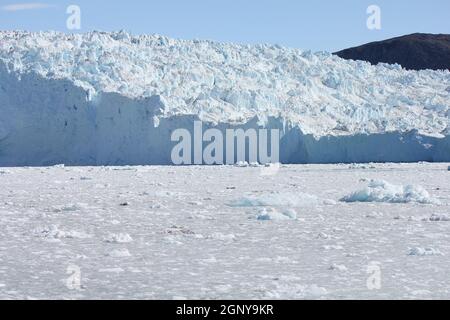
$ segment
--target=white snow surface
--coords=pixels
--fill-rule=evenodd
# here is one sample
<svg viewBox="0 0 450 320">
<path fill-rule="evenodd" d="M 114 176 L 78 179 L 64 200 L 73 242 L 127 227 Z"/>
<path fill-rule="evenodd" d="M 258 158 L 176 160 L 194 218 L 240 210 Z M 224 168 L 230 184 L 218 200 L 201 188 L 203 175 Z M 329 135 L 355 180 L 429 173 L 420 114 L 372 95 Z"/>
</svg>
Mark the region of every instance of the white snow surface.
<svg viewBox="0 0 450 320">
<path fill-rule="evenodd" d="M 9 168 L 7 174 L 0 174 L 0 299 L 319 299 L 448 299 L 450 295 L 449 267 L 450 263 L 450 174 L 447 170 L 448 164 L 373 164 L 359 167 L 344 165 L 281 165 L 276 175 L 263 175 L 258 167 L 215 166 L 181 167 L 65 167 Z M 422 185 L 439 203 L 422 204 L 417 202 L 340 202 L 341 198 L 359 188 L 362 180 L 387 181 L 394 185 Z M 232 207 L 228 204 L 246 195 L 263 198 L 268 194 L 288 195 L 280 201 L 263 203 L 257 206 Z M 375 274 L 372 266 L 378 267 L 382 287 L 372 291 L 368 285 Z M 284 201 L 298 195 L 301 200 L 305 194 L 329 201 L 302 202 Z"/>
<path fill-rule="evenodd" d="M 67 80 L 87 91 L 89 100 L 98 103 L 103 92 L 117 93 L 130 98 L 159 97 L 161 104 L 161 112 L 156 118 L 178 115 L 197 115 L 203 120 L 212 122 L 243 123 L 256 116 L 263 122 L 270 116 L 279 117 L 294 125 L 298 125 L 303 133 L 316 136 L 333 135 L 337 136 L 368 133 L 402 132 L 417 130 L 422 134 L 436 136 L 446 135 L 449 131 L 450 71 L 405 71 L 398 65 L 382 64 L 375 66 L 359 61 L 348 61 L 325 52 L 316 53 L 273 45 L 243 45 L 194 40 L 190 41 L 177 40 L 158 35 L 134 36 L 125 32 L 92 32 L 84 34 L 66 34 L 55 32 L 43 32 L 1 31 L 0 36 L 0 61 L 20 78 L 24 74 L 34 73 L 48 79 Z M 8 132 L 0 122 L 0 141 Z"/>
</svg>

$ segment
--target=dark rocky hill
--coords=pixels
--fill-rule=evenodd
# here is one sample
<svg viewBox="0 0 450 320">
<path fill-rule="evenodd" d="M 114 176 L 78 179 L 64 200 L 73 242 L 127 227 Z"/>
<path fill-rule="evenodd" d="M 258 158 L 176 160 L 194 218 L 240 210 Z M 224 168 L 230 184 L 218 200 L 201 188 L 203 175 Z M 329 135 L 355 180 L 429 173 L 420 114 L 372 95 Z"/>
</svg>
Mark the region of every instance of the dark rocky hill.
<svg viewBox="0 0 450 320">
<path fill-rule="evenodd" d="M 344 59 L 363 60 L 375 64 L 382 62 L 392 64 L 397 63 L 410 70 L 416 70 L 431 69 L 435 70 L 442 69 L 446 69 L 450 70 L 450 34 L 423 34 L 417 33 L 383 41 L 375 42 L 360 46 L 343 50 L 336 53 L 334 53 Z"/>
</svg>

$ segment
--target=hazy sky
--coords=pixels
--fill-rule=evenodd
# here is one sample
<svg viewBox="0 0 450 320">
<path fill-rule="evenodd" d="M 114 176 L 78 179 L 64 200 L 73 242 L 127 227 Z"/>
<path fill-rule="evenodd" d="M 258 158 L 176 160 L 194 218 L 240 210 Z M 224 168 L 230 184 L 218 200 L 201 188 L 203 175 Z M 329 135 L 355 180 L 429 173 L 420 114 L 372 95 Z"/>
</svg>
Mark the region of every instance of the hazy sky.
<svg viewBox="0 0 450 320">
<path fill-rule="evenodd" d="M 101 30 L 106 31 L 123 29 L 136 34 L 155 33 L 177 38 L 190 39 L 206 39 L 230 42 L 249 43 L 270 43 L 305 49 L 334 51 L 368 42 L 416 32 L 443 33 L 450 33 L 450 0 L 309 0 L 305 1 L 299 0 L 169 0 L 160 1 L 150 0 L 82 0 L 66 1 L 42 0 L 36 3 L 31 0 L 17 1 L 0 0 L 0 29 L 16 29 L 37 31 L 44 30 L 57 30 L 67 32 L 74 32 L 66 28 L 67 6 L 73 4 L 78 5 L 81 10 L 81 30 L 75 32 L 85 32 L 93 30 Z M 381 8 L 381 30 L 369 30 L 366 25 L 368 15 L 365 10 L 373 3 Z"/>
</svg>

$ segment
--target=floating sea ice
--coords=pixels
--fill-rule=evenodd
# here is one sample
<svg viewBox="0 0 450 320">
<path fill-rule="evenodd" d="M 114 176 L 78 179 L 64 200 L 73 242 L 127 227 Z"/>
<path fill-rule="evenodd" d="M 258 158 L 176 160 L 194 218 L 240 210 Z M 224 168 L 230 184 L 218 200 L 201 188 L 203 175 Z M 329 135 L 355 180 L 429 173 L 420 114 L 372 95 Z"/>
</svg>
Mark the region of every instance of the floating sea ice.
<svg viewBox="0 0 450 320">
<path fill-rule="evenodd" d="M 112 243 L 129 243 L 133 241 L 132 237 L 129 235 L 125 233 L 119 233 L 117 234 L 111 234 L 107 236 L 104 240 L 105 242 Z"/>
<path fill-rule="evenodd" d="M 344 202 L 375 202 L 398 203 L 407 203 L 414 202 L 424 204 L 437 204 L 438 200 L 432 197 L 423 187 L 416 185 L 395 185 L 382 180 L 372 180 L 368 186 L 349 195 L 340 200 Z"/>
<path fill-rule="evenodd" d="M 433 248 L 424 248 L 417 247 L 413 248 L 410 248 L 408 254 L 410 256 L 439 256 L 443 254 L 438 250 Z"/>
<path fill-rule="evenodd" d="M 277 210 L 273 208 L 262 208 L 259 212 L 257 216 L 257 220 L 263 221 L 276 220 L 293 220 L 297 219 L 297 214 L 295 210 L 289 209 L 284 209 L 280 211 Z"/>
<path fill-rule="evenodd" d="M 54 225 L 50 225 L 52 226 L 47 226 L 42 228 L 38 228 L 34 230 L 34 234 L 38 236 L 41 236 L 45 238 L 62 239 L 87 239 L 92 237 L 88 234 L 82 231 L 68 230 L 61 230 L 58 226 Z"/>
<path fill-rule="evenodd" d="M 434 214 L 429 218 L 424 220 L 426 221 L 430 221 L 435 222 L 443 221 L 447 222 L 450 221 L 450 217 L 446 215 L 442 215 Z"/>
<path fill-rule="evenodd" d="M 227 241 L 232 241 L 236 238 L 234 234 L 229 234 L 217 233 L 218 232 L 211 234 L 208 238 L 216 240 Z"/>
<path fill-rule="evenodd" d="M 313 195 L 308 194 L 299 192 L 300 193 L 269 193 L 256 196 L 253 195 L 241 197 L 240 199 L 232 201 L 232 202 L 228 204 L 232 207 L 298 207 L 302 207 L 329 204 L 334 203 L 329 200 L 324 200 L 317 197 Z"/>
<path fill-rule="evenodd" d="M 343 272 L 348 270 L 346 266 L 345 265 L 333 264 L 329 267 L 329 270 L 335 270 Z"/>
<path fill-rule="evenodd" d="M 81 210 L 86 206 L 83 204 L 66 204 L 68 205 L 64 205 L 54 206 L 52 207 L 52 211 L 56 213 L 65 212 L 73 212 Z"/>
<path fill-rule="evenodd" d="M 119 258 L 130 257 L 131 255 L 128 249 L 124 248 L 122 249 L 117 249 L 113 250 L 106 255 L 112 257 L 116 258 Z"/>
</svg>

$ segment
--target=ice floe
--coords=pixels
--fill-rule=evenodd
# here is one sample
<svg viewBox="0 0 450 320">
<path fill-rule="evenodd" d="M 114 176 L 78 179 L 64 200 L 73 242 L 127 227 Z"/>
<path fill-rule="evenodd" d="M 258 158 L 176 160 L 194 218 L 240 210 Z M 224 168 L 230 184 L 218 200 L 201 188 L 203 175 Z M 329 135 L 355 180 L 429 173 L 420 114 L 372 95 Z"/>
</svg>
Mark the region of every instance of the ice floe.
<svg viewBox="0 0 450 320">
<path fill-rule="evenodd" d="M 439 251 L 440 250 L 433 248 L 429 248 L 415 247 L 409 249 L 408 254 L 410 256 L 439 256 L 443 254 Z"/>
<path fill-rule="evenodd" d="M 128 243 L 133 242 L 133 239 L 129 234 L 125 233 L 112 233 L 105 237 L 104 241 L 108 243 Z"/>
<path fill-rule="evenodd" d="M 368 185 L 362 189 L 352 193 L 349 195 L 342 198 L 341 201 L 346 202 L 375 202 L 398 203 L 408 203 L 413 202 L 423 204 L 436 204 L 440 202 L 437 199 L 431 196 L 422 186 L 416 185 L 397 185 L 381 180 L 372 180 Z"/>
<path fill-rule="evenodd" d="M 263 221 L 274 220 L 293 220 L 297 219 L 297 214 L 295 210 L 291 209 L 285 209 L 265 208 L 261 208 L 257 216 L 257 220 Z"/>
<path fill-rule="evenodd" d="M 230 206 L 235 207 L 304 207 L 320 205 L 329 205 L 334 204 L 334 201 L 326 199 L 322 199 L 314 195 L 300 192 L 296 193 L 269 193 L 258 195 L 250 195 L 242 197 L 229 203 Z"/>
</svg>

